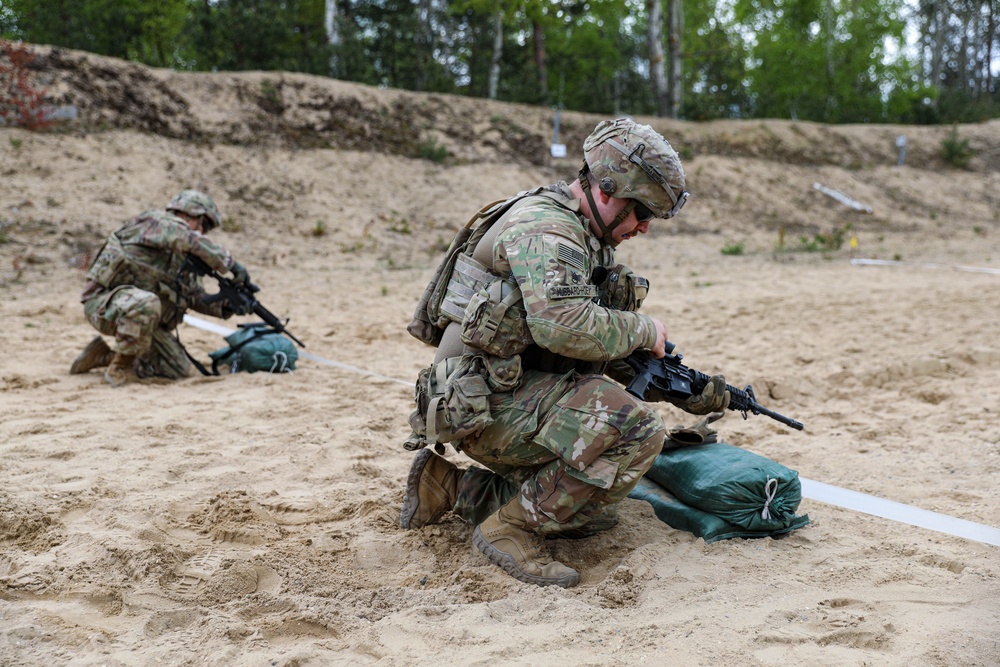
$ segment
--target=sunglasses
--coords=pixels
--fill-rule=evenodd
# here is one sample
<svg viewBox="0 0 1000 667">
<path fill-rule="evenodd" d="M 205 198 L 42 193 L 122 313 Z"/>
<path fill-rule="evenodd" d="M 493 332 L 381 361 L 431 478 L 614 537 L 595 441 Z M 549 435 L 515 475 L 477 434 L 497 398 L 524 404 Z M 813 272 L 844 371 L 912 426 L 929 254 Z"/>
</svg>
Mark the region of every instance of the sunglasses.
<svg viewBox="0 0 1000 667">
<path fill-rule="evenodd" d="M 654 215 L 650 209 L 641 203 L 637 202 L 633 209 L 636 219 L 639 223 L 644 223 L 653 219 Z"/>
</svg>

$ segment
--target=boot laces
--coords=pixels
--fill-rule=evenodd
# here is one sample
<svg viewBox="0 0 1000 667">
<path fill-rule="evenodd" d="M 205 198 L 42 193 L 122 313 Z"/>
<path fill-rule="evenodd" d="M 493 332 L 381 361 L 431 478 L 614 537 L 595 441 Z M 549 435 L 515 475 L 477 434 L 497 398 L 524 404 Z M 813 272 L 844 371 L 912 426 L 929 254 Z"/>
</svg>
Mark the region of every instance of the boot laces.
<svg viewBox="0 0 1000 667">
<path fill-rule="evenodd" d="M 545 565 L 554 562 L 545 543 L 544 537 L 540 534 L 532 531 L 525 531 L 529 533 L 528 545 L 531 550 L 531 559 L 540 564 Z"/>
</svg>

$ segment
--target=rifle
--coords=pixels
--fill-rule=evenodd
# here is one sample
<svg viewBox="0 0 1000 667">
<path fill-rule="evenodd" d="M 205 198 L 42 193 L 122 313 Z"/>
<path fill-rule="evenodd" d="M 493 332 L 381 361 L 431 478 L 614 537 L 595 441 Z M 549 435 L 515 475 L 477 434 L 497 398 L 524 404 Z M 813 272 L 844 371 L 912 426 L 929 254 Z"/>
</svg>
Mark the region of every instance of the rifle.
<svg viewBox="0 0 1000 667">
<path fill-rule="evenodd" d="M 223 276 L 212 269 L 201 259 L 193 255 L 189 254 L 181 268 L 182 273 L 188 267 L 199 275 L 212 277 L 218 282 L 219 292 L 205 298 L 205 303 L 213 303 L 223 299 L 234 306 L 234 310 L 239 309 L 252 312 L 259 317 L 277 333 L 284 333 L 301 348 L 306 347 L 302 342 L 286 329 L 287 319 L 283 323 L 279 318 L 269 311 L 257 300 L 255 293 L 259 292 L 260 288 L 249 281 L 245 283 L 239 283 Z"/>
<path fill-rule="evenodd" d="M 644 351 L 635 351 L 623 360 L 635 371 L 635 376 L 628 384 L 625 390 L 643 401 L 653 388 L 666 398 L 683 401 L 701 392 L 711 377 L 681 364 L 683 354 L 671 354 L 676 346 L 668 340 L 665 345 L 667 355 L 661 359 L 656 359 Z M 728 409 L 742 413 L 744 419 L 748 419 L 748 413 L 767 416 L 796 430 L 801 430 L 805 427 L 802 423 L 774 412 L 758 404 L 752 387 L 748 384 L 743 391 L 727 384 L 726 388 L 731 396 Z"/>
</svg>

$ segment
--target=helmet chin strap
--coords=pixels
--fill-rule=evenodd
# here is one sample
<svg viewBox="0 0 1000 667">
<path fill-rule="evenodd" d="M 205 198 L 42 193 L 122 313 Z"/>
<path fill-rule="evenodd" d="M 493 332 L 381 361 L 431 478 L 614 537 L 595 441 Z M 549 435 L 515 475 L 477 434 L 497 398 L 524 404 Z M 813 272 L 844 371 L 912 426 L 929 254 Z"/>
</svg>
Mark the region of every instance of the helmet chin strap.
<svg viewBox="0 0 1000 667">
<path fill-rule="evenodd" d="M 587 199 L 590 210 L 594 220 L 602 232 L 602 238 L 609 246 L 616 247 L 620 242 L 615 240 L 612 233 L 631 212 L 637 204 L 635 200 L 629 199 L 625 206 L 609 224 L 605 224 L 593 196 L 589 176 L 589 168 L 585 163 L 579 173 L 579 181 Z"/>
</svg>

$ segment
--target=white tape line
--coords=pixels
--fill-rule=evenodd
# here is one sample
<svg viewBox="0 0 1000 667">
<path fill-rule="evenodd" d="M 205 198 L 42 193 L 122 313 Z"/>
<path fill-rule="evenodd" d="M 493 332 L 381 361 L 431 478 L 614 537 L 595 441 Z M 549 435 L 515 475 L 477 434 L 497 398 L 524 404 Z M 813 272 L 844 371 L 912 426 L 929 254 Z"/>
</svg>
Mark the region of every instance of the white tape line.
<svg viewBox="0 0 1000 667">
<path fill-rule="evenodd" d="M 894 266 L 904 266 L 921 268 L 940 269 L 946 269 L 1000 275 L 1000 269 L 982 267 L 978 267 L 955 265 L 949 265 L 934 263 L 919 263 L 885 260 L 853 258 L 849 261 L 853 265 Z"/>
<path fill-rule="evenodd" d="M 299 351 L 299 357 L 305 358 L 314 361 L 318 363 L 351 371 L 406 385 L 412 387 L 414 383 L 383 375 L 345 364 L 323 358 L 305 351 Z M 186 324 L 208 331 L 219 334 L 225 337 L 236 331 L 191 315 L 185 314 L 183 319 Z"/>
<path fill-rule="evenodd" d="M 899 503 L 870 495 L 853 491 L 800 477 L 802 497 L 871 515 L 889 519 L 911 525 L 1000 547 L 1000 529 Z"/>
<path fill-rule="evenodd" d="M 848 509 L 992 545 L 1000 546 L 1000 529 L 917 508 L 892 501 L 799 477 L 803 497 Z M 375 373 L 356 367 L 325 359 L 309 353 L 301 352 L 299 356 L 327 365 L 412 386 L 411 382 Z M 189 325 L 226 336 L 235 331 L 214 323 L 186 314 L 183 321 Z"/>
</svg>

